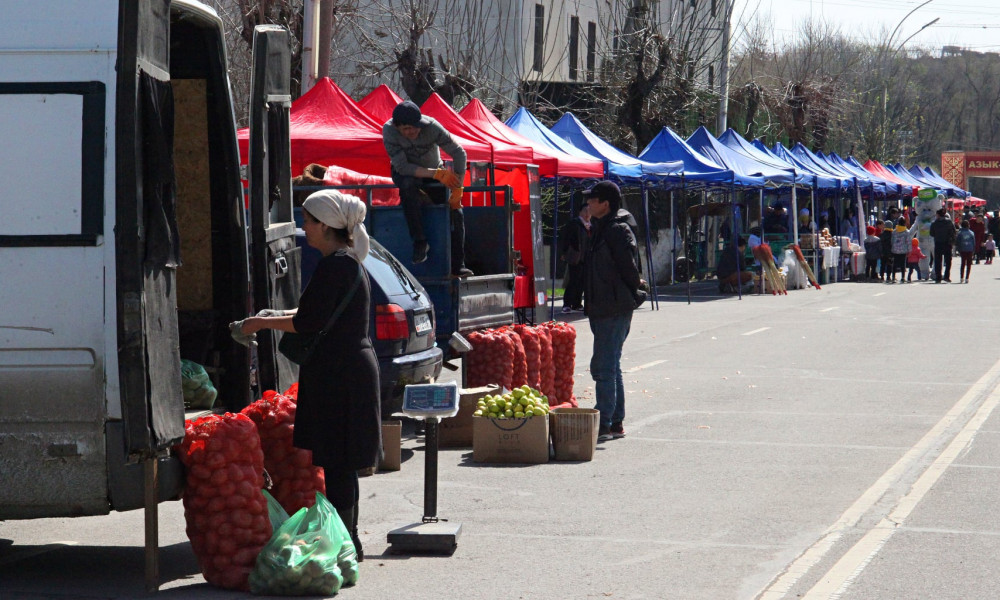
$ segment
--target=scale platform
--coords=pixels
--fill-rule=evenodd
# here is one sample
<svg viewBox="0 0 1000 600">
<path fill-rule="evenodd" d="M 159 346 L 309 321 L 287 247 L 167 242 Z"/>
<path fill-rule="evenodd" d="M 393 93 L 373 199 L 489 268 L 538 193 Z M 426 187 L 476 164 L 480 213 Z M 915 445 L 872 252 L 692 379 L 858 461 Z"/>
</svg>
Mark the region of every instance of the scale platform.
<svg viewBox="0 0 1000 600">
<path fill-rule="evenodd" d="M 462 527 L 460 523 L 438 522 L 415 523 L 392 530 L 387 534 L 387 541 L 394 551 L 404 551 L 449 554 L 457 548 L 457 543 Z"/>
</svg>

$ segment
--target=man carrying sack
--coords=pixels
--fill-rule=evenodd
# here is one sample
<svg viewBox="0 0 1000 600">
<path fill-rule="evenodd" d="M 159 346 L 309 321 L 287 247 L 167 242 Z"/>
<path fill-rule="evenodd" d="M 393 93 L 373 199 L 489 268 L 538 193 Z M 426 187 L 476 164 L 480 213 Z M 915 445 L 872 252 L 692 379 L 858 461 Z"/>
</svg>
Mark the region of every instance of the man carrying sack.
<svg viewBox="0 0 1000 600">
<path fill-rule="evenodd" d="M 413 263 L 418 264 L 426 261 L 429 248 L 421 220 L 421 191 L 436 204 L 448 202 L 451 208 L 451 269 L 453 276 L 464 277 L 472 275 L 472 271 L 465 267 L 464 246 L 464 216 L 461 205 L 464 175 L 466 167 L 466 153 L 449 132 L 433 118 L 422 115 L 418 106 L 411 101 L 404 101 L 394 108 L 391 119 L 384 124 L 382 134 L 385 147 L 391 161 L 391 178 L 398 188 L 409 232 L 413 242 Z M 445 169 L 440 154 L 442 148 L 454 159 L 454 170 Z"/>
</svg>

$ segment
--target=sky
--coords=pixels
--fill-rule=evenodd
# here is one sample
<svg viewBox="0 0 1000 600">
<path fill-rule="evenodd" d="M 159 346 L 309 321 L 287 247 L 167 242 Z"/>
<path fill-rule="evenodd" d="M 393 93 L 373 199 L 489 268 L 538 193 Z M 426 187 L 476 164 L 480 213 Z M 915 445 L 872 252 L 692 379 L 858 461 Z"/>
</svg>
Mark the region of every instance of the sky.
<svg viewBox="0 0 1000 600">
<path fill-rule="evenodd" d="M 769 15 L 777 41 L 790 41 L 796 37 L 799 26 L 810 19 L 829 22 L 851 37 L 871 36 L 886 27 L 891 32 L 909 12 L 922 4 L 927 0 L 734 0 L 734 34 L 738 35 L 736 21 L 740 19 L 749 20 L 755 12 L 761 15 Z M 906 43 L 906 47 L 919 46 L 940 52 L 942 46 L 953 45 L 982 52 L 1000 52 L 1000 0 L 932 0 L 927 5 L 919 8 L 903 22 L 894 38 L 894 44 L 901 43 L 912 34 L 917 34 Z M 920 28 L 936 18 L 941 19 L 921 32 Z"/>
</svg>

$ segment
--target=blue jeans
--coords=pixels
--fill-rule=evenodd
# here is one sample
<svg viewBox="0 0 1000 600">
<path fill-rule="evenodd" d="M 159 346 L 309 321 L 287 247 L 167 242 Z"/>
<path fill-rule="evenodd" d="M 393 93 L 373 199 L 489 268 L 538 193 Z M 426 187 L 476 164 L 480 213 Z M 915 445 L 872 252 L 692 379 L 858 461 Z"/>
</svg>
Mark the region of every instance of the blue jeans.
<svg viewBox="0 0 1000 600">
<path fill-rule="evenodd" d="M 593 318 L 589 320 L 591 329 L 594 335 L 594 348 L 590 368 L 596 387 L 596 408 L 600 413 L 601 425 L 607 426 L 624 420 L 625 412 L 625 394 L 620 361 L 625 341 L 630 330 L 632 312 L 626 315 L 601 318 Z"/>
</svg>

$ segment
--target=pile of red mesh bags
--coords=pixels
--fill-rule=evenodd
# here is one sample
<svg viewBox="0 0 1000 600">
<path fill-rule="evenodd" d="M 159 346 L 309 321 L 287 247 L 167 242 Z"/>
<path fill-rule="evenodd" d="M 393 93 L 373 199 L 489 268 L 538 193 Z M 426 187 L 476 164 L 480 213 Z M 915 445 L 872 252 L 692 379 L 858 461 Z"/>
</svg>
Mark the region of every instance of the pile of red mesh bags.
<svg viewBox="0 0 1000 600">
<path fill-rule="evenodd" d="M 293 514 L 301 508 L 312 506 L 317 492 L 325 494 L 325 482 L 323 468 L 313 466 L 311 451 L 293 447 L 293 436 L 296 408 L 297 384 L 283 394 L 268 390 L 262 398 L 240 411 L 257 425 L 264 458 L 264 467 L 272 481 L 271 495 L 279 502 L 288 514 Z"/>
<path fill-rule="evenodd" d="M 227 413 L 223 415 L 211 415 L 185 423 L 186 434 L 179 450 L 180 458 L 186 468 L 186 486 L 183 496 L 187 534 L 206 581 L 219 587 L 249 591 L 248 577 L 254 566 L 258 554 L 272 534 L 266 500 L 261 491 L 264 485 L 261 443 L 255 424 L 246 415 Z"/>
</svg>

